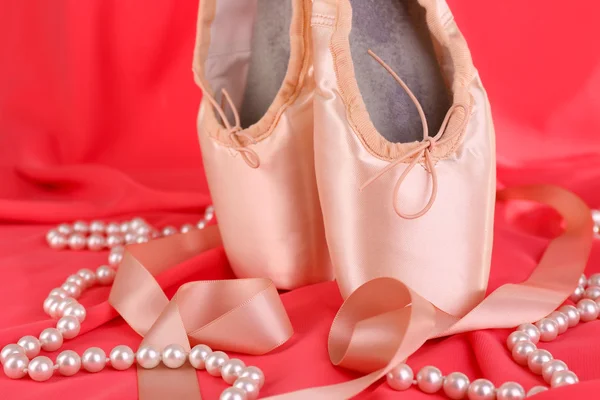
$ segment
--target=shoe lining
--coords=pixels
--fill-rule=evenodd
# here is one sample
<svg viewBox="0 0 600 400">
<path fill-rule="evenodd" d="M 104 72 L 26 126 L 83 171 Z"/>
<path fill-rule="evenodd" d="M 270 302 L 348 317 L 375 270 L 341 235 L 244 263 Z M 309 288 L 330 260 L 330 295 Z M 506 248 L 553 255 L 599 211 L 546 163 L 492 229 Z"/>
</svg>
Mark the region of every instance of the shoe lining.
<svg viewBox="0 0 600 400">
<path fill-rule="evenodd" d="M 350 45 L 357 83 L 372 121 L 379 133 L 389 141 L 396 143 L 405 143 L 423 140 L 422 124 L 415 106 L 406 93 L 385 70 L 367 54 L 368 48 L 372 50 L 394 69 L 397 74 L 403 79 L 422 105 L 427 119 L 431 136 L 437 133 L 451 104 L 451 99 L 434 52 L 433 45 L 425 20 L 425 11 L 415 0 L 351 0 L 353 16 Z"/>
<path fill-rule="evenodd" d="M 250 61 L 246 86 L 240 111 L 242 127 L 245 128 L 255 123 L 264 115 L 276 96 L 285 78 L 290 57 L 290 26 L 292 14 L 292 2 L 288 0 L 258 0 L 256 17 L 252 34 Z"/>
</svg>

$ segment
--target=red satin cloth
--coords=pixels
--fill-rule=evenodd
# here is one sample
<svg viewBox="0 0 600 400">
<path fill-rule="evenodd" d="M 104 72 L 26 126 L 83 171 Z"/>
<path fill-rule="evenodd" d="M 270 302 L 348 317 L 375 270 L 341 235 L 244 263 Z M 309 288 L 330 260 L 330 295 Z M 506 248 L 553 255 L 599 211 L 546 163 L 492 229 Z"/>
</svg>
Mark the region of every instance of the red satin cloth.
<svg viewBox="0 0 600 400">
<path fill-rule="evenodd" d="M 159 225 L 197 220 L 209 199 L 203 176 L 194 124 L 200 95 L 192 80 L 191 64 L 197 0 L 179 0 L 175 2 L 2 0 L 0 8 L 0 222 L 0 346 L 53 325 L 40 308 L 47 293 L 79 268 L 97 266 L 106 261 L 106 253 L 54 252 L 45 245 L 44 233 L 57 222 L 96 218 L 123 218 L 138 214 Z M 576 192 L 592 207 L 600 208 L 600 193 L 597 182 L 600 177 L 600 54 L 594 47 L 600 31 L 597 21 L 600 4 L 585 0 L 575 0 L 565 4 L 539 0 L 521 1 L 449 0 L 457 21 L 467 39 L 491 99 L 498 138 L 498 176 L 501 187 L 527 183 L 556 183 Z M 344 381 L 357 376 L 331 365 L 326 347 L 330 324 L 342 301 L 334 283 L 323 283 L 287 293 L 281 296 L 297 334 L 280 349 L 262 357 L 240 356 L 247 363 L 263 368 L 268 380 L 261 395 L 271 395 L 307 387 Z M 509 330 L 471 332 L 428 343 L 409 361 L 414 368 L 433 363 L 445 372 L 463 371 L 472 379 L 483 376 L 497 383 L 514 379 L 528 388 L 541 381 L 511 360 L 504 343 Z M 497 211 L 494 256 L 489 290 L 528 278 L 550 237 L 560 231 L 560 222 L 552 211 L 499 204 Z M 121 373 L 110 369 L 98 374 L 81 373 L 72 378 L 55 377 L 50 382 L 12 381 L 0 373 L 0 399 L 136 399 L 137 391 L 135 368 Z M 541 394 L 538 399 L 595 398 L 600 389 L 600 321 L 580 325 L 544 346 L 579 375 L 581 384 Z M 136 347 L 141 340 L 107 304 L 108 287 L 88 291 L 81 300 L 89 310 L 81 335 L 63 347 L 81 352 L 92 345 L 109 350 L 118 343 Z M 222 250 L 213 250 L 184 263 L 159 279 L 170 296 L 184 281 L 233 278 Z M 400 395 L 381 383 L 359 397 L 366 399 L 444 399 L 413 389 Z M 202 372 L 198 374 L 205 399 L 214 399 L 226 387 L 225 383 Z M 600 272 L 600 244 L 595 244 L 586 273 Z"/>
</svg>

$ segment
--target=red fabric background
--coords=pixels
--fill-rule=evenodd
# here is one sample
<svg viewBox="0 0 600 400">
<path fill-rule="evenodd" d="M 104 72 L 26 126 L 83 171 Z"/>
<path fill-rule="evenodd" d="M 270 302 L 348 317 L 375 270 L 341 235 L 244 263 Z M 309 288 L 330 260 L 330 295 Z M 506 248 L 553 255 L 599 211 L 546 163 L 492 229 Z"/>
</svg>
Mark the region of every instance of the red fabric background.
<svg viewBox="0 0 600 400">
<path fill-rule="evenodd" d="M 197 5 L 197 0 L 159 1 L 1 0 L 0 11 L 0 203 L 0 346 L 53 325 L 40 308 L 45 295 L 78 268 L 97 266 L 106 261 L 106 254 L 56 252 L 47 248 L 43 235 L 55 223 L 77 219 L 112 218 L 141 215 L 158 225 L 196 220 L 209 200 L 194 126 L 200 93 L 194 85 L 190 69 Z M 600 194 L 596 183 L 600 173 L 600 113 L 600 54 L 598 50 L 600 3 L 584 0 L 562 2 L 507 0 L 500 1 L 448 0 L 468 41 L 492 103 L 498 137 L 498 174 L 500 185 L 540 182 L 560 184 L 580 194 L 591 207 L 600 207 Z M 268 379 L 263 396 L 306 387 L 344 381 L 356 375 L 331 366 L 325 349 L 328 329 L 341 301 L 334 283 L 310 286 L 282 296 L 297 333 L 287 346 L 263 357 L 240 357 L 264 369 Z M 496 383 L 515 379 L 527 388 L 541 381 L 511 361 L 503 343 L 509 330 L 473 332 L 429 343 L 409 361 L 414 368 L 433 363 L 447 373 L 459 369 L 473 378 L 485 376 Z M 497 212 L 495 245 L 490 290 L 505 282 L 523 280 L 533 268 L 557 223 L 548 213 L 537 213 L 517 223 L 506 220 L 504 205 Z M 100 374 L 81 373 L 71 378 L 54 377 L 50 382 L 12 381 L 0 373 L 0 399 L 135 399 L 137 392 L 135 370 L 120 372 L 108 369 Z M 568 363 L 584 383 L 539 395 L 539 399 L 594 398 L 600 390 L 600 321 L 581 325 L 543 347 Z M 107 350 L 120 343 L 136 347 L 140 339 L 106 303 L 108 288 L 92 290 L 81 299 L 90 312 L 81 336 L 64 346 L 79 351 L 97 345 Z M 231 277 L 223 252 L 217 249 L 188 262 L 162 281 L 170 294 L 185 280 Z M 411 390 L 400 395 L 381 383 L 360 397 L 371 399 L 443 399 Z M 221 380 L 198 373 L 205 399 L 214 399 L 226 386 Z M 586 273 L 599 272 L 600 245 L 595 247 Z"/>
</svg>

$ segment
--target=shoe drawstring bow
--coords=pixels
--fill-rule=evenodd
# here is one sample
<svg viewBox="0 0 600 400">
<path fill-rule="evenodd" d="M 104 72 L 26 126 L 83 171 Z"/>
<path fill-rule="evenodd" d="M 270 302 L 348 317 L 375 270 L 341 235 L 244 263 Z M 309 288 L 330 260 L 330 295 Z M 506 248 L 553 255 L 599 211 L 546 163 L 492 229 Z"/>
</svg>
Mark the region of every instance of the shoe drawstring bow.
<svg viewBox="0 0 600 400">
<path fill-rule="evenodd" d="M 203 90 L 203 95 L 217 111 L 228 132 L 228 137 L 232 144 L 231 148 L 240 154 L 248 166 L 254 169 L 258 168 L 260 165 L 260 159 L 258 155 L 254 150 L 242 145 L 239 137 L 243 137 L 253 144 L 256 144 L 255 139 L 242 130 L 240 120 L 239 114 L 229 94 L 226 89 L 221 89 L 222 96 L 227 102 L 232 111 L 234 118 L 234 125 L 232 125 L 227 117 L 222 104 L 221 105 L 205 90 Z"/>
<path fill-rule="evenodd" d="M 360 188 L 361 191 L 389 171 L 404 161 L 412 157 L 412 160 L 400 176 L 397 181 L 394 188 L 392 201 L 394 209 L 398 216 L 405 219 L 415 219 L 420 217 L 427 213 L 433 205 L 437 196 L 438 184 L 438 179 L 431 153 L 436 146 L 447 142 L 455 138 L 463 129 L 466 124 L 466 120 L 451 134 L 443 135 L 448 125 L 450 117 L 458 108 L 463 108 L 466 113 L 468 108 L 461 104 L 455 104 L 451 106 L 445 117 L 438 134 L 433 137 L 429 136 L 428 124 L 422 107 L 416 97 L 410 89 L 397 74 L 393 71 L 391 67 L 372 51 L 368 49 L 368 54 L 374 58 L 396 81 L 403 89 L 415 105 L 419 114 L 421 120 L 423 132 L 423 140 L 417 147 L 391 163 L 365 182 Z M 399 207 L 396 200 L 398 196 L 400 188 L 406 177 L 423 157 L 427 172 L 431 175 L 432 187 L 431 194 L 427 203 L 419 212 L 412 214 L 406 214 Z"/>
</svg>

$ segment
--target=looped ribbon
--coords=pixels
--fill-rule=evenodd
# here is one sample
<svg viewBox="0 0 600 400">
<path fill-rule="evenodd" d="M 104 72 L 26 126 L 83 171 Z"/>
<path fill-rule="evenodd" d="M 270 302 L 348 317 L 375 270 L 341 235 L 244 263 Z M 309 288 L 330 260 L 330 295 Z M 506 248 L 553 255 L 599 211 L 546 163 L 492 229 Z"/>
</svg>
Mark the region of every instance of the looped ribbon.
<svg viewBox="0 0 600 400">
<path fill-rule="evenodd" d="M 242 157 L 248 166 L 254 169 L 258 168 L 260 165 L 260 159 L 257 153 L 253 150 L 244 146 L 238 138 L 243 137 L 252 144 L 256 144 L 255 139 L 251 136 L 243 131 L 241 127 L 240 117 L 235 105 L 226 89 L 222 89 L 222 96 L 227 102 L 234 116 L 234 125 L 232 125 L 227 117 L 222 103 L 221 105 L 216 101 L 212 95 L 201 86 L 205 97 L 217 111 L 223 123 L 228 131 L 228 136 L 232 143 L 232 149 L 238 152 Z"/>
<path fill-rule="evenodd" d="M 401 79 L 393 69 L 371 50 L 367 51 L 396 81 L 404 90 L 416 107 L 421 120 L 423 133 L 423 141 L 416 147 L 384 168 L 364 183 L 360 188 L 361 191 L 386 173 L 407 160 L 412 158 L 410 163 L 398 179 L 394 187 L 392 201 L 394 209 L 398 216 L 405 219 L 415 219 L 420 217 L 427 213 L 434 204 L 437 194 L 437 174 L 432 161 L 432 157 L 431 153 L 436 146 L 447 142 L 454 139 L 463 129 L 467 122 L 466 118 L 452 133 L 445 133 L 451 116 L 459 109 L 463 109 L 466 114 L 469 107 L 462 104 L 458 103 L 452 105 L 446 115 L 441 126 L 438 134 L 434 137 L 429 136 L 429 132 L 427 120 L 421 104 L 405 82 Z M 413 214 L 406 214 L 399 207 L 396 200 L 401 186 L 407 176 L 415 166 L 424 157 L 426 169 L 431 176 L 432 184 L 432 190 L 428 201 L 421 211 Z"/>
<path fill-rule="evenodd" d="M 352 381 L 270 397 L 279 400 L 320 400 L 347 399 L 359 394 L 416 351 L 429 339 L 478 329 L 510 328 L 545 317 L 564 302 L 575 287 L 584 269 L 591 249 L 593 224 L 590 211 L 583 201 L 570 192 L 554 186 L 541 185 L 504 189 L 497 194 L 499 200 L 519 199 L 539 202 L 551 206 L 562 215 L 566 227 L 562 234 L 550 242 L 536 268 L 525 282 L 500 286 L 467 314 L 458 316 L 444 313 L 406 285 L 395 278 L 383 277 L 367 281 L 347 298 L 334 319 L 328 340 L 329 355 L 333 364 L 367 374 Z M 269 279 L 248 279 L 192 282 L 184 284 L 169 301 L 156 280 L 156 276 L 193 257 L 221 246 L 221 239 L 216 225 L 204 229 L 156 240 L 150 243 L 128 246 L 114 282 L 109 301 L 130 326 L 144 338 L 142 344 L 161 349 L 168 344 L 177 343 L 189 350 L 192 344 L 205 343 L 215 349 L 258 355 L 267 353 L 284 343 L 292 336 L 293 330 L 275 287 Z M 161 400 L 169 398 L 188 400 L 201 399 L 195 370 L 187 364 L 182 369 L 170 370 L 162 365 L 150 371 L 138 367 L 139 398 L 143 400 Z"/>
<path fill-rule="evenodd" d="M 268 278 L 190 282 L 181 286 L 169 301 L 155 278 L 170 268 L 204 252 L 221 246 L 221 238 L 217 226 L 210 226 L 204 229 L 171 236 L 153 241 L 151 244 L 128 245 L 123 260 L 120 265 L 108 301 L 135 331 L 143 337 L 142 345 L 149 345 L 158 350 L 172 343 L 181 344 L 188 352 L 193 345 L 202 343 L 217 349 L 255 355 L 265 354 L 284 343 L 293 335 L 293 329 L 274 285 Z M 162 366 L 149 370 L 138 367 L 139 398 L 146 400 L 183 399 L 201 399 L 195 369 L 186 363 L 182 368 L 172 370 Z"/>
<path fill-rule="evenodd" d="M 503 328 L 512 328 L 524 323 L 538 320 L 550 313 L 566 300 L 576 286 L 587 262 L 592 243 L 592 221 L 590 211 L 583 201 L 573 194 L 563 189 L 547 185 L 537 185 L 501 190 L 496 197 L 500 200 L 526 200 L 539 202 L 553 207 L 563 217 L 566 227 L 562 234 L 550 242 L 537 266 L 528 279 L 521 283 L 508 283 L 498 288 L 465 315 L 457 316 L 444 313 L 399 280 L 387 277 L 373 279 L 364 283 L 347 298 L 334 319 L 328 341 L 329 356 L 333 364 L 367 374 L 352 381 L 323 387 L 311 388 L 288 394 L 270 397 L 271 400 L 314 400 L 349 399 L 363 391 L 420 348 L 427 340 L 480 329 Z"/>
</svg>

